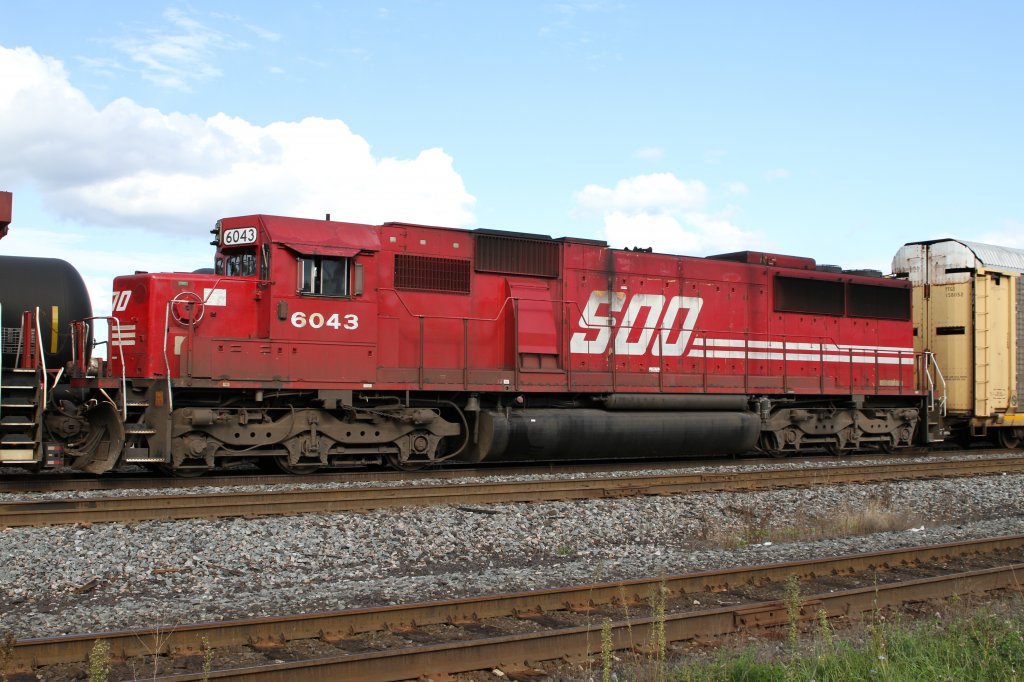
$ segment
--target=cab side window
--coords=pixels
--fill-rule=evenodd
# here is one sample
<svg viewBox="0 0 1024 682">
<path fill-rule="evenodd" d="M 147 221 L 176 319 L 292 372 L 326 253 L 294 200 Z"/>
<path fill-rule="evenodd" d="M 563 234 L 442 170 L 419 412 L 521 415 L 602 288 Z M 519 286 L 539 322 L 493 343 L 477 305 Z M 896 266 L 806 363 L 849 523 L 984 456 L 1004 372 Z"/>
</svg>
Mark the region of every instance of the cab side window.
<svg viewBox="0 0 1024 682">
<path fill-rule="evenodd" d="M 298 272 L 299 278 L 298 287 L 299 293 L 311 295 L 340 297 L 349 296 L 349 272 L 351 259 L 321 256 L 303 256 L 298 259 Z"/>
</svg>

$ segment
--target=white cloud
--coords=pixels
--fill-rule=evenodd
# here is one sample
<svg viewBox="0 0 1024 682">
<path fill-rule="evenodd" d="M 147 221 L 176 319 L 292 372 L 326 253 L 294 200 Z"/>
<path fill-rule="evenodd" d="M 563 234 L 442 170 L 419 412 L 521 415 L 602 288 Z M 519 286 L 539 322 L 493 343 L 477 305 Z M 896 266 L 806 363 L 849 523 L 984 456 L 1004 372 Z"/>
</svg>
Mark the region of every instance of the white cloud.
<svg viewBox="0 0 1024 682">
<path fill-rule="evenodd" d="M 700 240 L 697 234 L 686 229 L 677 218 L 667 214 L 651 214 L 647 213 L 631 214 L 616 211 L 605 215 L 605 236 L 610 245 L 619 248 L 639 247 L 644 248 L 650 247 L 660 253 L 692 253 L 700 250 Z"/>
<path fill-rule="evenodd" d="M 732 222 L 736 210 L 731 208 L 714 211 L 707 209 L 708 193 L 705 183 L 695 180 L 684 181 L 669 172 L 635 177 L 621 180 L 612 189 L 590 184 L 575 196 L 578 205 L 587 212 L 600 211 L 603 215 L 605 236 L 610 245 L 617 248 L 652 247 L 655 252 L 700 255 L 730 251 L 767 248 L 768 241 L 759 234 L 742 230 Z"/>
<path fill-rule="evenodd" d="M 261 212 L 317 218 L 328 212 L 341 220 L 375 222 L 398 219 L 458 227 L 471 222 L 474 199 L 466 190 L 450 156 L 439 148 L 425 149 L 412 159 L 376 158 L 368 142 L 337 119 L 309 118 L 260 126 L 223 113 L 207 118 L 146 108 L 124 97 L 98 110 L 70 83 L 62 64 L 26 48 L 0 50 L 0 74 L 6 86 L 0 92 L 0 177 L 31 182 L 40 189 L 49 208 L 66 217 L 102 226 L 139 227 L 172 232 L 212 223 L 218 217 Z"/>
<path fill-rule="evenodd" d="M 770 249 L 769 242 L 758 234 L 741 230 L 725 216 L 698 212 L 689 212 L 681 216 L 664 213 L 635 213 L 613 212 L 605 215 L 605 236 L 610 245 L 617 248 L 650 247 L 656 252 L 690 255 L 702 255 L 747 250 Z"/>
<path fill-rule="evenodd" d="M 264 40 L 271 42 L 276 42 L 281 39 L 281 35 L 268 29 L 252 24 L 247 24 L 244 26 Z"/>
<path fill-rule="evenodd" d="M 84 68 L 97 75 L 107 78 L 113 78 L 116 74 L 130 71 L 116 59 L 103 57 L 97 58 L 82 56 L 77 56 L 76 59 Z"/>
<path fill-rule="evenodd" d="M 212 63 L 215 52 L 246 47 L 245 43 L 234 39 L 230 35 L 205 25 L 181 11 L 171 7 L 164 12 L 164 17 L 171 26 L 166 30 L 151 29 L 143 31 L 141 36 L 123 37 L 111 41 L 112 46 L 141 67 L 142 77 L 159 86 L 189 91 L 191 82 L 211 79 L 221 75 L 220 70 Z"/>
<path fill-rule="evenodd" d="M 731 195 L 744 195 L 748 193 L 748 188 L 745 183 L 737 181 L 726 184 L 726 192 Z"/>
<path fill-rule="evenodd" d="M 764 177 L 769 181 L 789 179 L 791 172 L 784 168 L 777 168 L 765 172 Z"/>
<path fill-rule="evenodd" d="M 639 176 L 619 181 L 615 188 L 606 188 L 595 185 L 588 185 L 574 196 L 580 208 L 603 211 L 649 209 L 677 210 L 703 205 L 707 195 L 707 188 L 703 182 L 681 180 L 671 173 L 658 173 Z"/>
<path fill-rule="evenodd" d="M 663 158 L 665 156 L 665 152 L 662 148 L 654 147 L 646 147 L 638 149 L 634 153 L 634 157 L 638 159 L 649 160 L 655 160 Z"/>
<path fill-rule="evenodd" d="M 153 272 L 191 271 L 201 267 L 211 267 L 213 258 L 213 247 L 208 246 L 210 236 L 205 229 L 197 230 L 192 239 L 186 239 L 173 235 L 147 235 L 146 239 L 125 238 L 123 231 L 103 228 L 87 233 L 70 233 L 41 228 L 23 220 L 19 220 L 16 212 L 16 223 L 3 241 L 3 255 L 58 258 L 73 264 L 82 275 L 90 295 L 95 315 L 106 315 L 110 313 L 111 283 L 115 277 L 141 270 Z M 45 252 L 41 253 L 40 244 L 46 244 Z M 110 248 L 110 244 L 118 244 L 117 249 Z"/>
</svg>

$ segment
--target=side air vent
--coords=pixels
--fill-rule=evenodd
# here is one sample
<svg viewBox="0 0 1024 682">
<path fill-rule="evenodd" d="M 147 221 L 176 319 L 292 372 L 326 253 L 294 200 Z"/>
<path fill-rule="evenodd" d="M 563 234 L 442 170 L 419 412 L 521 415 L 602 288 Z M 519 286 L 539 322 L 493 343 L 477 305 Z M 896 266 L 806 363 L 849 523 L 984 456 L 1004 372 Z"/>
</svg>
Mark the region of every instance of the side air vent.
<svg viewBox="0 0 1024 682">
<path fill-rule="evenodd" d="M 470 294 L 471 265 L 469 260 L 404 254 L 395 254 L 394 285 L 396 289 L 466 294 Z"/>
<path fill-rule="evenodd" d="M 477 271 L 519 275 L 527 275 L 554 278 L 559 276 L 559 263 L 560 243 L 549 240 L 526 239 L 504 236 L 477 234 L 476 239 L 476 254 L 475 267 Z"/>
<path fill-rule="evenodd" d="M 832 280 L 790 277 L 778 275 L 775 279 L 775 310 L 781 312 L 820 314 L 840 316 L 844 314 L 844 286 L 842 282 Z"/>
<path fill-rule="evenodd" d="M 911 301 L 912 293 L 911 289 L 865 284 L 856 284 L 850 283 L 847 294 L 847 314 L 856 317 L 874 317 L 886 319 L 907 321 L 911 320 Z"/>
</svg>

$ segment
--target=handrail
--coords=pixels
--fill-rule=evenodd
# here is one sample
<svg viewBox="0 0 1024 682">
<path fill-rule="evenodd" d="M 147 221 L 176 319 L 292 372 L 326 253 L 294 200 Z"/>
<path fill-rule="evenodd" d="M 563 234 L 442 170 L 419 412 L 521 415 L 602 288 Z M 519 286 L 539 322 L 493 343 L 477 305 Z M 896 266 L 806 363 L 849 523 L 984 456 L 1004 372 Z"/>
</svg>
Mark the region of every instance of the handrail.
<svg viewBox="0 0 1024 682">
<path fill-rule="evenodd" d="M 930 411 L 935 409 L 935 389 L 936 385 L 932 378 L 932 374 L 928 366 L 935 367 L 935 373 L 942 385 L 942 396 L 939 401 L 939 408 L 944 418 L 946 415 L 946 379 L 942 374 L 942 370 L 939 366 L 938 360 L 935 359 L 935 353 L 927 349 L 923 354 L 925 369 L 924 375 L 928 377 L 929 393 L 929 404 L 928 408 Z"/>
<path fill-rule="evenodd" d="M 210 293 L 205 297 L 201 297 L 190 291 L 180 291 L 166 303 L 163 341 L 162 346 L 167 390 L 168 414 L 173 412 L 173 403 L 172 384 L 168 352 L 168 342 L 172 307 L 177 303 L 187 303 L 191 305 L 197 304 L 204 307 L 214 293 L 212 288 Z M 199 320 L 199 319 L 188 319 L 188 328 L 193 331 Z M 195 297 L 199 301 L 189 301 L 184 298 L 178 298 L 183 295 Z M 193 332 L 189 331 L 191 337 Z"/>
<path fill-rule="evenodd" d="M 905 374 L 908 359 L 912 368 L 915 352 L 905 347 L 839 343 L 830 335 L 791 334 L 777 335 L 768 331 L 744 332 L 737 341 L 743 348 L 717 348 L 705 341 L 717 334 L 734 335 L 736 331 L 723 329 L 713 330 L 692 329 L 690 347 L 696 344 L 702 352 L 696 358 L 701 360 L 700 373 L 704 375 L 704 386 L 707 388 L 710 350 L 730 350 L 743 353 L 733 357 L 743 362 L 742 377 L 745 391 L 751 389 L 750 363 L 755 360 L 750 355 L 760 353 L 779 354 L 779 358 L 765 357 L 766 362 L 783 361 L 782 376 L 787 386 L 789 374 L 788 356 L 793 353 L 807 352 L 816 354 L 824 392 L 825 363 L 836 362 L 849 365 L 849 391 L 855 391 L 854 378 L 857 372 L 856 366 L 861 363 L 873 365 L 873 385 L 862 387 L 877 395 L 883 393 L 882 378 L 883 364 L 892 363 L 900 391 L 913 386 L 913 379 L 909 384 Z M 420 322 L 419 383 L 424 381 L 424 350 L 425 333 L 422 324 L 427 321 L 462 321 L 463 346 L 468 346 L 468 322 L 498 322 L 511 302 L 514 314 L 517 301 L 531 300 L 580 309 L 578 301 L 557 298 L 524 299 L 508 295 L 495 315 L 487 317 L 468 317 L 457 315 L 440 315 L 414 312 L 400 292 L 392 288 L 379 289 L 393 293 L 404 313 Z M 571 364 L 565 347 L 573 330 L 565 328 L 561 353 L 566 353 L 567 380 L 571 388 Z M 645 324 L 642 329 L 653 333 L 654 344 L 662 342 L 657 332 L 669 331 L 656 324 Z M 658 352 L 659 387 L 663 387 L 665 358 Z M 463 357 L 466 365 L 463 369 L 464 384 L 468 384 L 468 356 L 464 347 Z M 610 344 L 606 357 L 613 363 L 614 345 Z M 565 321 L 569 326 L 571 312 L 564 311 Z M 610 369 L 615 384 L 616 365 L 612 364 Z M 765 346 L 751 346 L 759 341 Z"/>
<path fill-rule="evenodd" d="M 924 351 L 921 356 L 921 374 L 927 379 L 928 385 L 928 403 L 927 405 L 929 413 L 933 410 L 935 405 L 935 384 L 930 372 L 928 356 L 930 352 Z"/>
<path fill-rule="evenodd" d="M 167 302 L 165 309 L 165 317 L 164 334 L 162 347 L 165 370 L 165 374 L 167 389 L 168 414 L 173 414 L 173 402 L 169 360 L 167 352 L 167 344 L 169 336 L 170 311 L 174 301 L 173 299 Z"/>
<path fill-rule="evenodd" d="M 928 402 L 927 406 L 930 413 L 936 406 L 936 389 L 938 385 L 932 375 L 931 368 L 933 368 L 941 384 L 942 394 L 938 401 L 940 412 L 942 416 L 947 416 L 947 387 L 946 382 L 933 352 L 929 351 L 924 351 L 920 352 L 921 362 L 920 374 L 927 380 L 928 386 Z"/>
<path fill-rule="evenodd" d="M 37 369 L 41 365 L 43 379 L 42 383 L 43 389 L 43 393 L 41 405 L 45 408 L 48 404 L 48 389 L 47 370 L 45 358 L 45 354 L 42 350 L 41 345 L 42 341 L 41 330 L 39 323 L 39 307 L 35 307 L 35 314 L 36 350 L 36 361 Z"/>
<path fill-rule="evenodd" d="M 126 373 L 123 347 L 120 342 L 123 337 L 121 331 L 120 320 L 115 316 L 91 316 L 78 319 L 74 321 L 81 324 L 91 320 L 105 320 L 108 324 L 108 337 L 110 328 L 111 320 L 113 323 L 117 338 L 116 342 L 112 341 L 108 338 L 109 347 L 116 345 L 119 349 L 121 370 L 121 378 L 122 390 L 121 390 L 122 402 L 121 409 L 123 421 L 127 421 L 127 398 Z M 75 336 L 75 327 L 73 322 L 72 327 L 72 335 L 73 361 L 77 364 L 77 353 L 78 345 Z M 83 365 L 83 368 L 87 370 L 87 366 Z"/>
<path fill-rule="evenodd" d="M 941 413 L 943 416 L 947 416 L 947 402 L 948 396 L 946 382 L 942 373 L 939 365 L 933 354 L 932 360 L 935 365 L 936 372 L 942 384 Z"/>
</svg>

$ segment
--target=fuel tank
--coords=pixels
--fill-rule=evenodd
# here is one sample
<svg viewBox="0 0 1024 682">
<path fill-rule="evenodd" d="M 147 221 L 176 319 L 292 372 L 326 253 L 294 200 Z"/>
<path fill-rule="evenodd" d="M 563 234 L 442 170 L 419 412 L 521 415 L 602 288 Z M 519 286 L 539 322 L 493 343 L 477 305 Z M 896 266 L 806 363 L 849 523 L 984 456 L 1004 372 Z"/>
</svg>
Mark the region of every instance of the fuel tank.
<svg viewBox="0 0 1024 682">
<path fill-rule="evenodd" d="M 500 461 L 656 458 L 736 454 L 752 450 L 760 430 L 760 421 L 754 413 L 735 411 L 637 411 L 615 412 L 597 409 L 521 409 L 507 411 L 481 411 L 476 447 L 469 457 L 475 461 Z"/>
<path fill-rule="evenodd" d="M 60 259 L 7 256 L 0 256 L 0 303 L 2 310 L 0 317 L 0 345 L 3 367 L 10 368 L 17 363 L 21 347 L 22 311 L 39 309 L 38 325 L 41 335 L 41 346 L 48 369 L 61 367 L 72 358 L 71 321 L 92 316 L 91 304 L 83 278 L 72 265 Z"/>
</svg>

